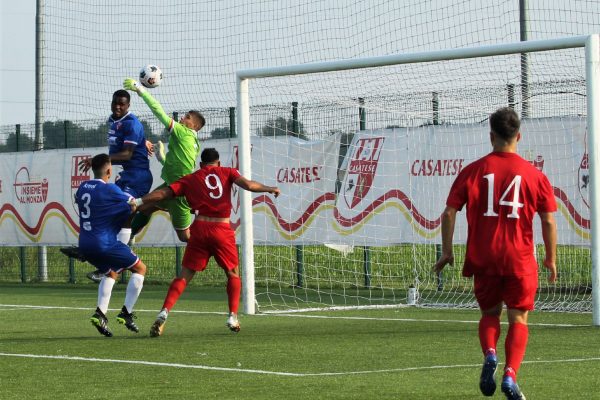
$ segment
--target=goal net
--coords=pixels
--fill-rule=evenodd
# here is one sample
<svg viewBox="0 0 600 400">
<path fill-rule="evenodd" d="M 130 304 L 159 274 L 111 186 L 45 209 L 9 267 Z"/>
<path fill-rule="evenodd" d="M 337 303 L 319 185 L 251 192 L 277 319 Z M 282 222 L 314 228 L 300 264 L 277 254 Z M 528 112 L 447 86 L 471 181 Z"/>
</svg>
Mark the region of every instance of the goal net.
<svg viewBox="0 0 600 400">
<path fill-rule="evenodd" d="M 466 237 L 465 211 L 459 213 L 454 239 L 455 264 L 436 276 L 431 269 L 440 252 L 440 217 L 450 186 L 462 168 L 491 151 L 487 116 L 500 107 L 511 106 L 522 116 L 522 137 L 518 152 L 550 178 L 559 208 L 557 213 L 559 281 L 548 285 L 546 270 L 540 265 L 545 253 L 538 219 L 535 223 L 536 251 L 540 269 L 536 308 L 552 310 L 592 311 L 592 262 L 590 246 L 590 174 L 588 160 L 588 103 L 593 99 L 586 86 L 593 77 L 586 76 L 585 36 L 554 40 L 400 55 L 238 71 L 238 100 L 241 171 L 260 181 L 280 187 L 282 194 L 278 199 L 265 195 L 247 197 L 238 216 L 251 220 L 253 227 L 241 232 L 246 286 L 250 285 L 245 300 L 246 312 L 345 307 L 383 307 L 413 304 L 424 306 L 476 307 L 471 280 L 461 277 Z"/>
</svg>

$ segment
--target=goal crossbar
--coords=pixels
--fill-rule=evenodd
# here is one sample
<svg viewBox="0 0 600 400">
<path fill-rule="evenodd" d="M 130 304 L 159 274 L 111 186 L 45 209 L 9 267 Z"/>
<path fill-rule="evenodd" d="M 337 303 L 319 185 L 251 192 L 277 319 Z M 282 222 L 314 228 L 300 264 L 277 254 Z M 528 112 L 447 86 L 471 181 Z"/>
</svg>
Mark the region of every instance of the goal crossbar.
<svg viewBox="0 0 600 400">
<path fill-rule="evenodd" d="M 600 235 L 598 230 L 600 218 L 598 208 L 592 205 L 600 204 L 600 189 L 596 183 L 599 177 L 600 153 L 600 141 L 597 136 L 600 132 L 600 114 L 594 111 L 600 110 L 600 41 L 598 33 L 593 35 L 577 36 L 543 40 L 529 41 L 465 48 L 457 48 L 442 50 L 330 61 L 273 67 L 237 70 L 236 74 L 237 90 L 237 124 L 239 128 L 239 164 L 241 174 L 251 179 L 249 83 L 250 79 L 319 73 L 407 64 L 498 56 L 523 53 L 550 51 L 585 47 L 587 106 L 587 124 L 589 157 L 591 218 L 592 298 L 593 324 L 600 327 Z M 241 235 L 244 313 L 256 314 L 255 299 L 252 206 L 252 200 L 249 192 L 243 190 L 240 196 L 241 204 Z"/>
</svg>

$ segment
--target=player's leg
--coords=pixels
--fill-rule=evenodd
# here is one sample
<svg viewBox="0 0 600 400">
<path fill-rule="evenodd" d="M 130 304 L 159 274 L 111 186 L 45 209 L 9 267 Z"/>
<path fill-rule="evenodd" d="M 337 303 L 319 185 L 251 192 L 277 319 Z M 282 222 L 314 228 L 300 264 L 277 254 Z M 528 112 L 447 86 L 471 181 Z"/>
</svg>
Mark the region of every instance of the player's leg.
<svg viewBox="0 0 600 400">
<path fill-rule="evenodd" d="M 492 396 L 495 392 L 496 388 L 495 373 L 497 369 L 498 362 L 497 357 L 497 344 L 500 334 L 500 318 L 503 306 L 501 289 L 502 285 L 501 278 L 489 276 L 474 276 L 474 293 L 481 310 L 481 316 L 478 327 L 478 334 L 482 351 L 484 358 L 479 382 L 480 390 L 485 396 Z"/>
<path fill-rule="evenodd" d="M 183 242 L 188 242 L 190 238 L 190 227 L 192 224 L 194 215 L 193 215 L 189 206 L 184 197 L 178 197 L 173 199 L 169 199 L 167 207 L 171 218 L 172 225 L 175 230 L 179 240 Z"/>
<path fill-rule="evenodd" d="M 214 247 L 214 256 L 217 263 L 224 271 L 227 278 L 227 290 L 229 314 L 226 324 L 231 331 L 236 332 L 240 332 L 240 324 L 238 318 L 238 312 L 241 290 L 241 280 L 239 274 L 238 261 L 238 253 L 235 241 L 235 234 L 228 224 L 213 224 L 211 226 L 210 236 Z"/>
<path fill-rule="evenodd" d="M 501 387 L 507 398 L 518 400 L 524 398 L 517 383 L 517 374 L 525 354 L 528 338 L 528 328 L 527 323 L 528 311 L 509 308 L 507 312 L 509 322 L 509 326 L 505 342 L 506 363 Z"/>
<path fill-rule="evenodd" d="M 70 246 L 66 247 L 63 247 L 59 249 L 61 253 L 62 253 L 71 258 L 74 258 L 82 262 L 86 262 L 87 261 L 85 257 L 79 252 L 79 248 L 76 246 Z"/>
<path fill-rule="evenodd" d="M 238 312 L 241 289 L 241 281 L 238 267 L 230 270 L 224 270 L 227 277 L 227 289 L 229 313 L 226 325 L 232 332 L 240 332 L 240 324 L 238 318 Z"/>
<path fill-rule="evenodd" d="M 506 278 L 506 283 L 504 287 L 504 301 L 507 306 L 507 311 L 509 326 L 505 342 L 505 346 L 506 360 L 503 379 L 501 388 L 508 399 L 520 399 L 524 397 L 517 383 L 517 375 L 525 354 L 528 340 L 528 327 L 527 322 L 528 316 L 528 312 L 534 308 L 535 295 L 537 290 L 538 278 L 536 273 L 535 275 L 524 277 L 514 277 Z"/>
<path fill-rule="evenodd" d="M 125 300 L 121 311 L 117 317 L 118 322 L 125 325 L 128 330 L 138 333 L 139 329 L 135 323 L 136 316 L 133 310 L 141 292 L 147 267 L 142 261 L 138 259 L 137 263 L 129 269 L 131 273 L 126 290 Z"/>
<path fill-rule="evenodd" d="M 98 290 L 97 307 L 94 313 L 90 319 L 90 321 L 103 336 L 111 337 L 112 333 L 108 326 L 108 320 L 106 316 L 113 288 L 116 281 L 117 275 L 114 271 L 108 270 L 105 268 L 100 268 L 102 276 L 98 286 Z"/>
<path fill-rule="evenodd" d="M 184 265 L 180 274 L 172 281 L 170 285 L 162 307 L 150 329 L 150 337 L 156 337 L 161 336 L 164 330 L 164 326 L 168 317 L 169 312 L 174 306 L 181 295 L 184 291 L 187 285 L 193 278 L 196 272 L 193 270 L 188 268 Z"/>
<path fill-rule="evenodd" d="M 153 180 L 151 172 L 145 169 L 133 169 L 129 170 L 126 170 L 121 173 L 121 178 L 114 183 L 121 188 L 126 193 L 135 198 L 140 198 L 149 192 L 151 188 Z M 118 240 L 125 244 L 129 244 L 132 233 L 132 224 L 135 214 L 133 214 L 125 223 L 117 235 Z"/>
<path fill-rule="evenodd" d="M 153 212 L 157 211 L 157 210 L 166 208 L 162 201 L 154 205 L 143 205 L 139 207 L 132 220 L 131 225 L 131 234 L 133 238 L 147 225 L 151 218 Z M 165 187 L 168 185 L 164 182 L 154 189 L 155 190 L 160 189 Z"/>
<path fill-rule="evenodd" d="M 133 216 L 130 226 L 131 228 L 131 239 L 133 240 L 138 233 L 148 224 L 151 218 L 153 213 L 161 209 L 161 208 L 151 204 L 145 205 L 140 206 L 136 212 Z"/>
</svg>

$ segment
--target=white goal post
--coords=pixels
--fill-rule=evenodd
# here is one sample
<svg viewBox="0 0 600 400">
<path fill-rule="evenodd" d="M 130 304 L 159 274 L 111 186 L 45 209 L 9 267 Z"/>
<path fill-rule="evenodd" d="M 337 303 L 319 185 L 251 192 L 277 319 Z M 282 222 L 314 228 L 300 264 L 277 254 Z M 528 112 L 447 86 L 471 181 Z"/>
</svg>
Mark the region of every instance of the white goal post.
<svg viewBox="0 0 600 400">
<path fill-rule="evenodd" d="M 237 70 L 237 119 L 239 139 L 239 167 L 241 174 L 248 178 L 252 178 L 251 159 L 250 126 L 251 120 L 249 94 L 249 81 L 255 79 L 330 72 L 388 66 L 497 56 L 578 48 L 585 48 L 585 71 L 587 102 L 587 142 L 589 158 L 589 169 L 590 185 L 589 200 L 592 205 L 600 204 L 600 190 L 598 186 L 600 158 L 600 84 L 600 42 L 598 35 L 578 36 L 546 40 L 531 41 L 467 48 L 460 48 L 437 51 L 412 53 L 304 64 L 267 68 Z M 253 314 L 257 312 L 255 301 L 253 221 L 252 200 L 250 192 L 241 191 L 241 261 L 243 280 L 243 291 L 244 313 Z M 592 299 L 593 325 L 600 326 L 600 258 L 600 233 L 597 228 L 600 218 L 598 207 L 592 206 L 590 212 L 591 229 L 590 236 L 592 271 Z M 440 204 L 438 209 L 442 210 L 444 204 Z"/>
</svg>

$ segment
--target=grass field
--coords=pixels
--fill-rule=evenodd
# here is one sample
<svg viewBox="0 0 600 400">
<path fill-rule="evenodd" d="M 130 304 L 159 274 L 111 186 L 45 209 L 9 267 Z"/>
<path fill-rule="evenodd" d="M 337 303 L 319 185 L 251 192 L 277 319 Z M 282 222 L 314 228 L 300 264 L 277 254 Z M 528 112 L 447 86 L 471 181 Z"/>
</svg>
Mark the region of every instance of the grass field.
<svg viewBox="0 0 600 400">
<path fill-rule="evenodd" d="M 115 318 L 124 298 L 124 285 L 115 286 L 109 317 L 114 338 L 101 337 L 89 322 L 96 300 L 96 287 L 89 285 L 39 285 L 1 284 L 0 291 L 0 399 L 192 399 L 469 399 L 481 398 L 478 387 L 481 358 L 477 337 L 478 311 L 411 308 L 241 316 L 242 331 L 238 334 L 230 333 L 225 326 L 226 299 L 224 289 L 192 287 L 183 295 L 167 322 L 164 337 L 148 338 L 148 329 L 162 303 L 166 286 L 145 286 L 137 306 L 141 332 L 135 335 L 116 323 Z M 581 399 L 600 398 L 600 329 L 591 326 L 591 314 L 541 313 L 531 314 L 528 353 L 518 379 L 528 399 Z M 503 398 L 499 390 L 494 397 Z"/>
</svg>

